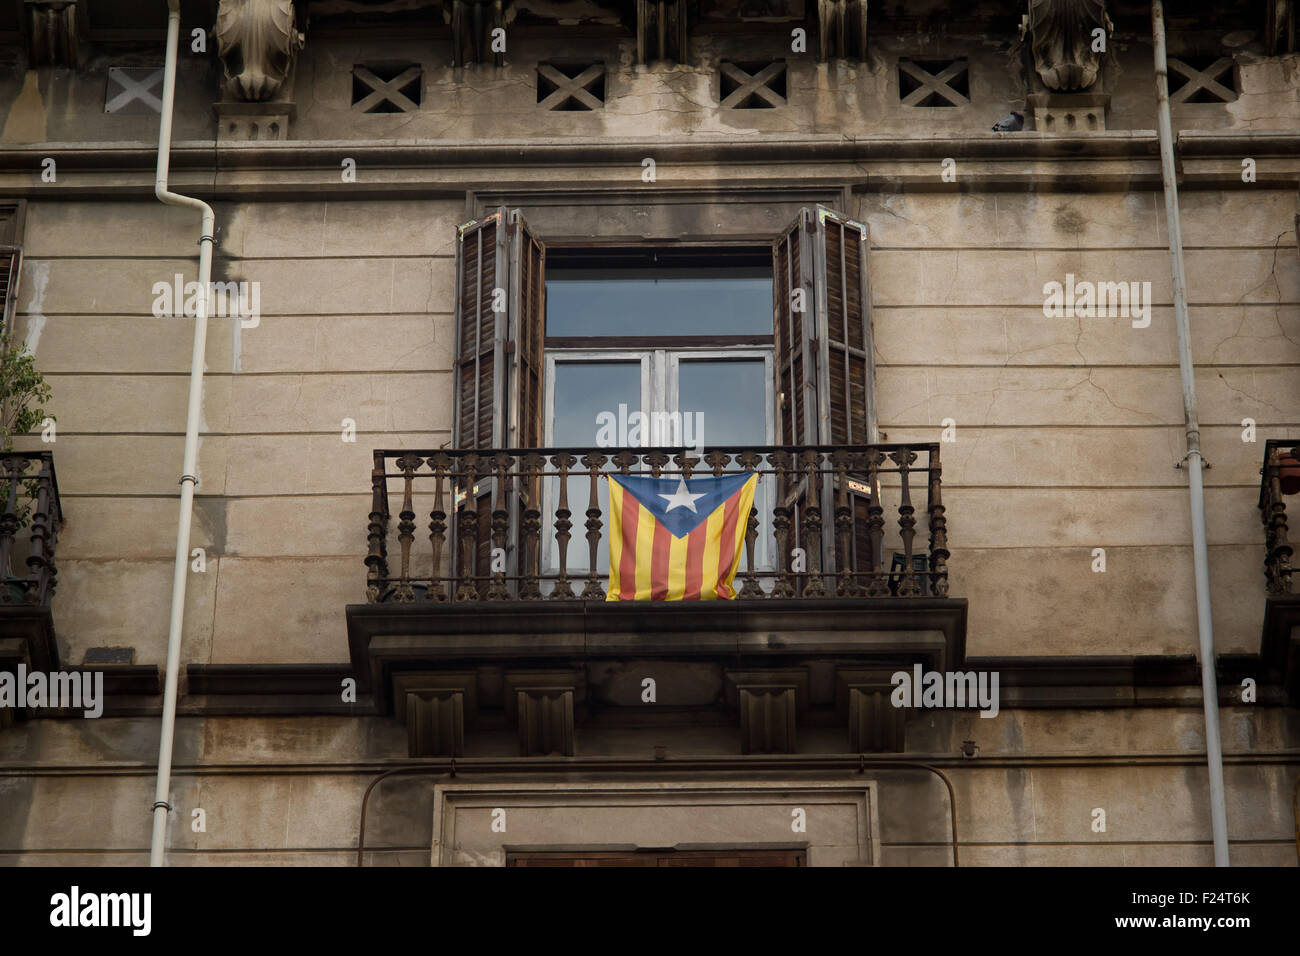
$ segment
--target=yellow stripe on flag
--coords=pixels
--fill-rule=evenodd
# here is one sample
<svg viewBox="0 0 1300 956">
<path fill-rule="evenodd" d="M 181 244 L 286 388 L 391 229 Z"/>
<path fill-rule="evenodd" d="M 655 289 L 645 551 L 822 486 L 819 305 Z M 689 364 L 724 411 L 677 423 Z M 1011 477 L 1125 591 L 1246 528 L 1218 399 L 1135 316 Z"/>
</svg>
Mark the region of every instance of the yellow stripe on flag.
<svg viewBox="0 0 1300 956">
<path fill-rule="evenodd" d="M 730 549 L 719 553 L 732 555 L 730 564 L 722 566 L 725 573 L 723 578 L 718 584 L 727 599 L 734 599 L 736 595 L 733 582 L 739 566 L 743 552 L 743 545 L 748 527 L 749 516 L 755 494 L 758 476 L 753 474 L 742 488 L 738 501 L 737 518 L 734 535 L 731 541 L 723 542 L 723 546 Z"/>
<path fill-rule="evenodd" d="M 720 546 L 725 506 L 719 506 L 707 518 L 706 542 L 703 556 L 702 579 L 700 591 L 700 600 L 713 600 L 717 598 L 717 588 Z"/>
</svg>

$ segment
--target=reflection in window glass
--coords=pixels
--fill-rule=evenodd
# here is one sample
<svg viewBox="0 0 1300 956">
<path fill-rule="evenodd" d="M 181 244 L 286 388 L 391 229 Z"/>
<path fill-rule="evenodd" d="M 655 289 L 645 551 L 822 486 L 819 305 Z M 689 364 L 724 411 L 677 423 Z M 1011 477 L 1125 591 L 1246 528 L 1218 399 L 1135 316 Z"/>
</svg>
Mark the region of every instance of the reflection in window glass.
<svg viewBox="0 0 1300 956">
<path fill-rule="evenodd" d="M 678 405 L 684 419 L 689 414 L 701 413 L 699 421 L 705 447 L 759 446 L 768 444 L 767 417 L 766 364 L 761 360 L 682 359 L 678 363 Z M 761 568 L 768 566 L 768 539 L 770 535 L 768 512 L 770 476 L 762 476 L 756 489 L 754 503 L 760 520 L 755 564 Z M 728 470 L 741 470 L 733 462 Z"/>
<path fill-rule="evenodd" d="M 549 269 L 546 282 L 546 335 L 555 336 L 769 335 L 773 332 L 772 279 L 770 267 L 731 267 L 724 269 L 669 267 L 650 269 Z"/>
<path fill-rule="evenodd" d="M 701 413 L 703 429 L 703 444 L 717 446 L 766 445 L 766 398 L 765 363 L 761 360 L 690 360 L 683 358 L 678 363 L 678 407 L 683 415 Z"/>
<path fill-rule="evenodd" d="M 628 415 L 641 409 L 641 361 L 575 362 L 556 361 L 553 387 L 554 409 L 552 447 L 589 449 L 597 446 L 598 416 L 605 411 L 617 417 L 623 404 Z M 590 490 L 590 480 L 580 463 L 574 467 L 581 473 L 572 475 L 568 482 L 568 503 L 573 525 L 567 556 L 567 566 L 570 571 L 586 572 L 589 568 L 589 552 L 584 525 Z M 546 509 L 547 569 L 559 568 L 559 546 L 554 537 L 553 514 L 559 500 L 559 477 L 553 477 L 548 480 L 547 496 L 550 504 Z M 599 505 L 603 515 L 607 513 L 608 501 L 607 481 L 598 482 Z M 603 540 L 599 549 L 598 572 L 608 571 L 608 544 Z M 607 519 L 603 531 L 608 532 Z"/>
</svg>

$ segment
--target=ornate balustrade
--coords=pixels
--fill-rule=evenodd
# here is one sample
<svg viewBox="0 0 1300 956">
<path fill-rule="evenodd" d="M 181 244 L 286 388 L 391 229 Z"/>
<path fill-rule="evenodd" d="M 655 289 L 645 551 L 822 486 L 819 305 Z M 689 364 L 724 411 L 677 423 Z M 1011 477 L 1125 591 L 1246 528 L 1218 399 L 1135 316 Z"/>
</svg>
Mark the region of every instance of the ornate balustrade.
<svg viewBox="0 0 1300 956">
<path fill-rule="evenodd" d="M 682 477 L 758 472 L 760 485 L 749 519 L 737 585 L 740 601 L 774 598 L 939 598 L 948 596 L 946 519 L 942 499 L 938 444 L 729 448 L 706 449 L 702 455 L 671 449 L 375 450 L 368 532 L 367 595 L 368 603 L 467 603 L 516 600 L 606 600 L 607 518 L 606 474 Z M 917 547 L 918 507 L 927 523 L 928 547 Z M 394 530 L 389 496 L 400 501 Z M 575 530 L 586 542 L 574 542 Z"/>
<path fill-rule="evenodd" d="M 0 515 L 0 571 L 4 576 L 4 584 L 0 589 L 0 605 L 48 605 L 54 593 L 57 575 L 55 552 L 62 516 L 52 452 L 0 452 L 0 494 L 3 498 L 3 511 Z"/>
<path fill-rule="evenodd" d="M 1294 456 L 1300 456 L 1300 442 L 1274 439 L 1266 441 L 1259 502 L 1261 517 L 1265 531 L 1265 559 L 1264 566 L 1268 592 L 1272 594 L 1283 595 L 1292 593 L 1292 572 L 1291 559 L 1293 550 L 1289 542 L 1285 499 L 1288 488 L 1292 494 L 1300 487 L 1300 461 L 1292 460 Z"/>
</svg>

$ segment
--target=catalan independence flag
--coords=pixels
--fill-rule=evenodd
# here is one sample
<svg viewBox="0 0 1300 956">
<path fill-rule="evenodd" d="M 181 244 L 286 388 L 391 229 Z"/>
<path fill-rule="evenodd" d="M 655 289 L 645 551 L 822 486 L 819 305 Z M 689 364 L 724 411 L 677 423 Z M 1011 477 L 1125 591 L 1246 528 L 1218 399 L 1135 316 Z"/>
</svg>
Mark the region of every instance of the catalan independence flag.
<svg viewBox="0 0 1300 956">
<path fill-rule="evenodd" d="M 717 477 L 673 478 L 608 475 L 610 510 L 610 576 L 607 601 L 662 601 L 734 599 L 733 579 L 738 568 L 758 477 L 756 473 L 748 472 Z"/>
</svg>

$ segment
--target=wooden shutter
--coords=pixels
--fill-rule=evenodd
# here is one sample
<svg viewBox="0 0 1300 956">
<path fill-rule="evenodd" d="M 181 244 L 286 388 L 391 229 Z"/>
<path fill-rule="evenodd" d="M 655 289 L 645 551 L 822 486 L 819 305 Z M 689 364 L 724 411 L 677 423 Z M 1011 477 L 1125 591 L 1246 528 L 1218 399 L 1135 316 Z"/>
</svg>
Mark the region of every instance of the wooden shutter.
<svg viewBox="0 0 1300 956">
<path fill-rule="evenodd" d="M 18 297 L 18 285 L 21 272 L 22 254 L 22 247 L 11 245 L 0 245 L 0 330 L 6 333 L 12 332 Z"/>
<path fill-rule="evenodd" d="M 869 293 L 866 276 L 867 227 L 819 207 L 815 249 L 819 294 L 815 337 L 818 341 L 819 394 L 823 397 L 820 431 L 821 442 L 840 445 L 867 444 L 875 440 L 869 417 L 873 371 L 869 319 Z"/>
<path fill-rule="evenodd" d="M 543 347 L 545 312 L 545 246 L 531 233 L 519 210 L 510 212 L 510 285 L 509 308 L 510 390 L 511 402 L 508 431 L 509 446 L 517 448 L 539 448 L 543 442 Z"/>
<path fill-rule="evenodd" d="M 773 245 L 775 357 L 777 445 L 814 444 L 817 401 L 815 377 L 808 374 L 813 362 L 811 351 L 814 321 L 813 234 L 814 217 L 811 210 L 803 209 L 793 224 L 778 236 Z"/>
<path fill-rule="evenodd" d="M 545 247 L 531 232 L 519 211 L 500 207 L 485 218 L 460 227 L 455 295 L 456 333 L 454 383 L 453 447 L 488 453 L 505 448 L 538 447 L 542 444 Z M 495 482 L 485 461 L 474 491 L 478 518 L 475 574 L 487 576 L 491 545 L 491 516 L 494 506 Z M 505 504 L 511 515 L 510 541 L 517 540 L 518 513 L 512 500 Z M 514 565 L 515 548 L 509 559 Z"/>
<path fill-rule="evenodd" d="M 531 232 L 519 211 L 500 208 L 484 219 L 462 226 L 458 251 L 456 306 L 455 412 L 453 420 L 453 447 L 464 449 L 490 450 L 525 447 L 534 448 L 542 445 L 542 350 L 545 310 L 545 247 Z"/>
<path fill-rule="evenodd" d="M 493 312 L 493 304 L 504 305 L 504 297 L 495 294 L 495 289 L 504 288 L 508 271 L 505 214 L 503 207 L 486 218 L 460 227 L 458 251 L 455 314 L 456 318 L 456 348 L 453 372 L 455 383 L 455 413 L 453 421 L 453 448 L 484 450 L 503 447 L 504 432 L 501 415 L 505 405 L 505 349 L 507 325 L 505 311 Z"/>
<path fill-rule="evenodd" d="M 875 441 L 871 396 L 873 367 L 866 260 L 867 227 L 823 207 L 802 210 L 795 222 L 774 242 L 774 324 L 776 340 L 777 412 L 780 444 L 866 444 Z M 802 291 L 803 312 L 798 311 L 797 291 Z"/>
<path fill-rule="evenodd" d="M 803 208 L 794 223 L 776 238 L 773 250 L 777 443 L 789 445 L 865 445 L 877 441 L 872 405 L 873 361 L 866 262 L 867 228 L 825 207 Z M 871 567 L 865 521 L 867 498 L 853 501 L 852 566 L 860 571 Z M 835 537 L 826 520 L 834 506 L 836 487 L 828 474 L 819 488 L 823 516 L 822 571 L 835 567 Z M 801 479 L 777 492 L 786 503 L 803 498 L 808 492 Z M 797 508 L 792 545 L 803 540 L 802 511 Z M 850 476 L 850 488 L 863 485 L 865 476 Z M 801 290 L 803 311 L 797 309 Z"/>
</svg>

